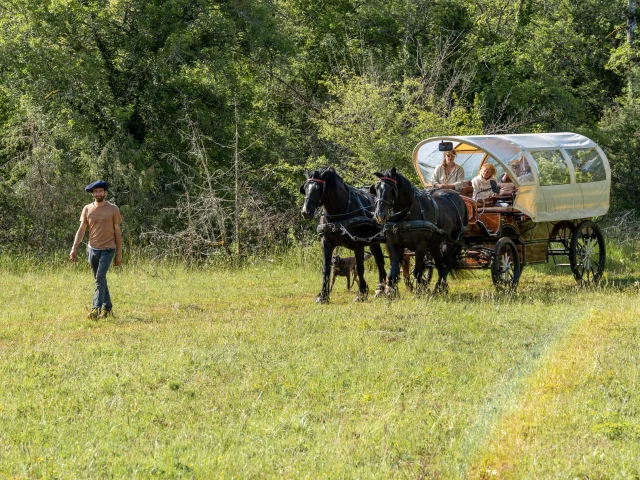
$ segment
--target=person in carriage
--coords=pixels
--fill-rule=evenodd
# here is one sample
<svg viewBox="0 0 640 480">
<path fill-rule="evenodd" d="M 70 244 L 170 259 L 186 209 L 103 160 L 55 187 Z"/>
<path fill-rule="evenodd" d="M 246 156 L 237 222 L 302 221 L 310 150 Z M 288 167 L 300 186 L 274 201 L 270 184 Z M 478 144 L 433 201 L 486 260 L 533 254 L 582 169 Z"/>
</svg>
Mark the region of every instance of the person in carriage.
<svg viewBox="0 0 640 480">
<path fill-rule="evenodd" d="M 498 186 L 498 182 L 495 176 L 496 172 L 496 169 L 494 165 L 489 163 L 485 163 L 480 170 L 479 174 L 472 179 L 473 193 L 473 199 L 477 201 L 489 199 L 494 194 L 500 193 L 500 187 Z"/>
<path fill-rule="evenodd" d="M 521 155 L 520 158 L 511 162 L 511 167 L 513 171 L 517 177 L 519 182 L 527 184 L 532 182 L 534 179 L 530 166 L 524 155 Z M 505 182 L 512 182 L 511 178 L 505 173 L 506 177 Z"/>
<path fill-rule="evenodd" d="M 431 180 L 433 187 L 440 189 L 449 189 L 454 190 L 462 195 L 469 196 L 473 193 L 473 188 L 470 181 L 465 180 L 465 173 L 463 167 L 455 163 L 456 152 L 453 149 L 448 151 L 444 151 L 442 163 L 435 168 L 432 175 Z"/>
</svg>

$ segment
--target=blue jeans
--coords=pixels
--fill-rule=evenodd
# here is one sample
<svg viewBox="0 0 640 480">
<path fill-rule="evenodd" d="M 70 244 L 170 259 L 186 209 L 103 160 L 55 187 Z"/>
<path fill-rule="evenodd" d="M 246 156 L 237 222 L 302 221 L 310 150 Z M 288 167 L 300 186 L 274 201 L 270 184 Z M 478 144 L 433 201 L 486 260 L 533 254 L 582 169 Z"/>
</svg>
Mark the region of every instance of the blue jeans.
<svg viewBox="0 0 640 480">
<path fill-rule="evenodd" d="M 92 269 L 95 281 L 95 289 L 92 306 L 95 309 L 104 308 L 111 311 L 112 305 L 110 295 L 107 283 L 106 275 L 116 251 L 115 249 L 108 249 L 100 250 L 89 248 L 87 249 L 88 259 Z"/>
</svg>

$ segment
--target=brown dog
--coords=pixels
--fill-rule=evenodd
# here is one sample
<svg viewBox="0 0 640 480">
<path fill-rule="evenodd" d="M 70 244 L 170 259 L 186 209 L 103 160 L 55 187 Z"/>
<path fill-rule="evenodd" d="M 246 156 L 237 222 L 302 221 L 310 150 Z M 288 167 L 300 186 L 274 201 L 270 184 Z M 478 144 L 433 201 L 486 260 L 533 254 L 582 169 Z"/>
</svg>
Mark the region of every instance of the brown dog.
<svg viewBox="0 0 640 480">
<path fill-rule="evenodd" d="M 331 262 L 333 277 L 329 291 L 331 292 L 337 276 L 347 276 L 347 289 L 350 290 L 352 284 L 355 284 L 357 275 L 356 268 L 356 260 L 353 256 L 341 258 L 339 255 L 333 255 Z M 368 260 L 373 255 L 369 254 L 365 254 L 364 261 Z"/>
</svg>

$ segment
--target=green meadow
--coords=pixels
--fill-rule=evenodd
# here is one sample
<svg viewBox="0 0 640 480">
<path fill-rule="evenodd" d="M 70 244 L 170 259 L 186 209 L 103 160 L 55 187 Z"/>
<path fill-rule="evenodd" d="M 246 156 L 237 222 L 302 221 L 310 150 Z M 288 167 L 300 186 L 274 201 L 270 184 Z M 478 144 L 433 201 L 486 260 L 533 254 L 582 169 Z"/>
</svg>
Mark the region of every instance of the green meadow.
<svg viewBox="0 0 640 480">
<path fill-rule="evenodd" d="M 1 257 L 0 270 L 0 478 L 598 478 L 640 478 L 640 278 L 637 253 L 612 249 L 605 281 L 597 288 L 578 288 L 569 272 L 548 266 L 525 268 L 516 296 L 495 295 L 488 271 L 450 280 L 450 295 L 415 297 L 402 287 L 400 300 L 371 299 L 356 305 L 343 277 L 336 282 L 330 305 L 318 305 L 313 302 L 321 284 L 318 252 L 294 254 L 237 265 L 193 269 L 131 258 L 108 274 L 116 319 L 93 321 L 85 318 L 93 291 L 89 265 Z M 375 286 L 376 272 L 367 270 L 369 284 Z"/>
</svg>

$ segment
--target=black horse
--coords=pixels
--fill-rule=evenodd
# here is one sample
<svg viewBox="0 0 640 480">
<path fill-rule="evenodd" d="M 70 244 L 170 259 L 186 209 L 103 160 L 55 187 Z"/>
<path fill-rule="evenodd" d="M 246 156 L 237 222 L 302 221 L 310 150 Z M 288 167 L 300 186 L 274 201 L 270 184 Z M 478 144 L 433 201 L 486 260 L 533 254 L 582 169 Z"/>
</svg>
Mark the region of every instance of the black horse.
<svg viewBox="0 0 640 480">
<path fill-rule="evenodd" d="M 299 190 L 305 197 L 301 215 L 308 220 L 313 218 L 316 208 L 324 206 L 324 213 L 317 230 L 322 236 L 322 244 L 324 259 L 322 288 L 316 300 L 319 304 L 329 302 L 331 262 L 334 249 L 339 246 L 345 247 L 354 251 L 356 262 L 356 270 L 359 282 L 359 289 L 355 301 L 363 301 L 367 299 L 368 287 L 364 277 L 364 249 L 367 245 L 373 254 L 379 273 L 379 280 L 376 296 L 383 291 L 386 275 L 383 253 L 379 243 L 385 239 L 380 233 L 380 229 L 372 217 L 372 212 L 375 206 L 375 197 L 368 192 L 354 188 L 346 184 L 333 168 L 329 167 L 320 172 L 305 170 L 306 180 Z"/>
<path fill-rule="evenodd" d="M 460 241 L 468 223 L 468 215 L 465 203 L 456 192 L 449 190 L 437 190 L 432 193 L 418 190 L 401 174 L 393 170 L 375 174 L 380 180 L 371 188 L 371 192 L 376 194 L 376 207 L 374 215 L 377 222 L 384 226 L 391 265 L 387 285 L 387 295 L 397 294 L 397 285 L 404 248 L 415 251 L 415 261 L 414 274 L 417 292 L 423 291 L 427 286 L 423 278 L 425 254 L 431 255 L 439 276 L 436 286 L 437 291 L 447 291 L 447 275 L 458 265 L 461 248 Z"/>
</svg>

